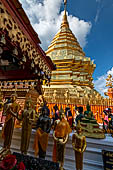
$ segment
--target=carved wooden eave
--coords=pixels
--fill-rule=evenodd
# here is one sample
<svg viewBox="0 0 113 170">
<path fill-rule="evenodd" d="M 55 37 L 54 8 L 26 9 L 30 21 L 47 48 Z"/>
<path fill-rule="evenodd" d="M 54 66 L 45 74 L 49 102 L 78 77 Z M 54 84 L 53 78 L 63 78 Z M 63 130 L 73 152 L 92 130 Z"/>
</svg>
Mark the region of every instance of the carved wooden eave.
<svg viewBox="0 0 113 170">
<path fill-rule="evenodd" d="M 41 48 L 39 45 L 40 41 L 37 34 L 33 29 L 28 18 L 23 10 L 21 4 L 17 1 L 19 0 L 7 0 L 9 1 L 0 0 L 0 41 L 1 41 L 0 45 L 4 51 L 7 48 L 6 43 L 7 45 L 10 43 L 9 47 L 13 49 L 11 50 L 16 50 L 17 52 L 16 59 L 17 57 L 20 62 L 20 65 L 26 65 L 30 67 L 28 68 L 34 70 L 36 69 L 43 72 L 46 77 L 49 77 L 52 70 L 56 68 L 55 67 L 51 60 L 45 53 Z M 2 42 L 3 37 L 4 38 L 6 42 Z M 36 70 L 35 78 L 37 73 L 38 76 L 38 72 Z M 22 72 L 21 76 L 23 74 Z"/>
</svg>

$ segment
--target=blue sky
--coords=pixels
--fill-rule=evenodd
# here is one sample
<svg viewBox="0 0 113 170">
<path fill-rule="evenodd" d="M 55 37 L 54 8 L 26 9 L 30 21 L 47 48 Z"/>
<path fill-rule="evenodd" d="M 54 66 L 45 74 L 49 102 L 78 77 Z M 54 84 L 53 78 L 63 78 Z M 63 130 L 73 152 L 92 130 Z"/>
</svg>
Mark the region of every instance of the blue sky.
<svg viewBox="0 0 113 170">
<path fill-rule="evenodd" d="M 107 76 L 109 73 L 113 75 L 113 63 L 112 65 L 113 57 L 113 0 L 66 0 L 68 1 L 67 8 L 68 14 L 67 12 L 69 24 L 71 29 L 77 38 L 84 51 L 85 52 L 87 57 L 89 57 L 93 60 L 96 65 L 96 68 L 93 75 L 95 88 L 103 95 L 103 93 L 107 90 L 105 87 L 105 80 Z M 63 0 L 20 0 L 20 1 L 28 16 L 34 28 L 38 34 L 40 39 L 41 39 L 43 49 L 46 50 L 48 46 L 57 32 L 59 30 L 62 18 L 63 12 Z"/>
<path fill-rule="evenodd" d="M 94 79 L 104 74 L 110 69 L 111 69 L 113 65 L 112 60 L 113 62 L 113 52 L 112 48 L 113 44 L 113 17 L 112 19 L 113 13 L 113 0 L 101 0 L 97 2 L 94 0 L 76 0 L 76 2 L 73 0 L 72 0 L 75 5 L 75 13 L 80 18 L 91 21 L 92 25 L 91 31 L 87 38 L 88 43 L 87 44 L 84 49 L 84 50 L 86 54 L 87 55 L 94 59 L 97 67 L 96 68 L 94 74 Z M 73 10 L 74 10 L 71 6 L 70 4 L 70 8 Z"/>
</svg>

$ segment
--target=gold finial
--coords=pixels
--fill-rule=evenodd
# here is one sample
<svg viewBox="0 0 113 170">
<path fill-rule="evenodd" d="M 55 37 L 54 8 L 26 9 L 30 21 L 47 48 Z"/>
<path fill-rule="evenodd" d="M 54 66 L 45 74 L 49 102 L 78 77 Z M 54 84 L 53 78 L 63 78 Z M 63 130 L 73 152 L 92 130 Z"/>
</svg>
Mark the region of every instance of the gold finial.
<svg viewBox="0 0 113 170">
<path fill-rule="evenodd" d="M 67 0 L 64 0 L 64 9 L 66 13 Z"/>
<path fill-rule="evenodd" d="M 64 14 L 61 26 L 61 28 L 64 27 L 69 27 L 69 24 L 68 24 L 66 12 L 67 0 L 64 0 Z"/>
</svg>

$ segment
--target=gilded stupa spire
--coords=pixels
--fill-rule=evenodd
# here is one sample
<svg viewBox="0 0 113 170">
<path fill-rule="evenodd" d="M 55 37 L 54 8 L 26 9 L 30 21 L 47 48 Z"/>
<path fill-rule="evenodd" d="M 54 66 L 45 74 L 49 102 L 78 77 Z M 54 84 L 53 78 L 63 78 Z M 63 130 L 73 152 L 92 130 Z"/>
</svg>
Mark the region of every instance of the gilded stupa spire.
<svg viewBox="0 0 113 170">
<path fill-rule="evenodd" d="M 64 9 L 66 12 L 67 1 L 68 0 L 64 0 Z"/>
<path fill-rule="evenodd" d="M 61 24 L 61 28 L 64 27 L 69 27 L 68 21 L 67 18 L 66 10 L 67 4 L 67 0 L 64 0 L 64 12 L 63 19 Z"/>
<path fill-rule="evenodd" d="M 92 79 L 92 74 L 95 68 L 95 64 L 91 60 L 90 58 L 85 56 L 85 54 L 75 36 L 71 30 L 69 26 L 67 15 L 67 9 L 66 11 L 67 5 L 67 0 L 64 0 L 64 12 L 63 17 L 59 31 L 57 33 L 53 39 L 51 43 L 46 52 L 46 55 L 50 56 L 50 57 L 55 64 L 56 64 L 57 70 L 53 71 L 52 73 L 51 82 L 50 84 L 54 86 L 61 85 L 66 85 L 66 87 L 71 85 L 73 88 L 78 85 L 80 90 L 80 86 L 85 87 L 93 88 L 93 82 L 92 84 L 93 77 Z"/>
</svg>

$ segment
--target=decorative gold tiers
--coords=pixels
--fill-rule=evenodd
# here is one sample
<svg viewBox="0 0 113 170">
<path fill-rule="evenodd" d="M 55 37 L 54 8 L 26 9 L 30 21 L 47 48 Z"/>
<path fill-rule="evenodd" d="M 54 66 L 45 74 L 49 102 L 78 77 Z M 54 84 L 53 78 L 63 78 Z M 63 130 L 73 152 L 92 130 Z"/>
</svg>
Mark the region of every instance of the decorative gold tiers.
<svg viewBox="0 0 113 170">
<path fill-rule="evenodd" d="M 52 60 L 54 64 L 56 64 L 57 69 L 54 71 L 52 71 L 50 86 L 50 87 L 43 86 L 44 90 L 44 96 L 46 100 L 50 103 L 66 103 L 87 104 L 88 102 L 92 104 L 102 103 L 103 99 L 99 93 L 95 90 L 94 90 L 92 81 L 93 81 L 92 75 L 96 66 L 90 58 L 85 56 L 85 54 L 79 44 L 76 38 L 72 32 L 69 27 L 69 24 L 67 18 L 66 11 L 65 9 L 63 18 L 60 29 L 53 39 L 46 53 Z"/>
<path fill-rule="evenodd" d="M 79 44 L 76 38 L 72 32 L 69 27 L 69 24 L 67 18 L 66 11 L 64 11 L 64 14 L 60 29 L 58 33 L 55 36 L 51 44 L 46 52 L 47 55 L 50 56 L 50 57 L 54 63 L 55 65 L 56 63 L 57 70 L 52 72 L 51 83 L 51 85 L 58 85 L 63 84 L 61 85 L 66 85 L 70 84 L 74 86 L 74 85 L 81 86 L 86 86 L 92 88 L 93 88 L 93 82 L 92 84 L 93 77 L 92 79 L 92 74 L 96 66 L 90 59 L 89 57 L 85 57 L 85 54 Z"/>
</svg>

